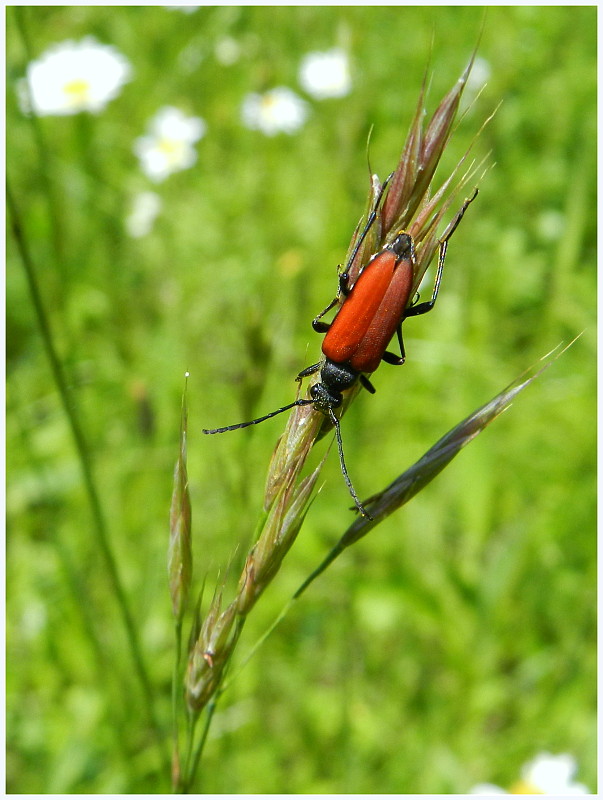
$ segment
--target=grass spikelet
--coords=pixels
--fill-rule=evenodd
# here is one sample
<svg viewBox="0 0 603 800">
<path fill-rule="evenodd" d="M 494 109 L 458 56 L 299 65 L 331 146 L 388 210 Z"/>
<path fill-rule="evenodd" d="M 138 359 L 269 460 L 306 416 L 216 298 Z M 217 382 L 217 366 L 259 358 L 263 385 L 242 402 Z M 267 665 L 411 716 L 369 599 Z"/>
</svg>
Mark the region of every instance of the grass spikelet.
<svg viewBox="0 0 603 800">
<path fill-rule="evenodd" d="M 425 130 L 423 130 L 425 81 L 421 90 L 415 115 L 400 161 L 392 180 L 390 189 L 383 205 L 383 227 L 385 235 L 394 230 L 407 229 L 429 188 L 440 160 L 450 136 L 459 106 L 460 100 L 473 64 L 473 56 L 467 67 L 454 86 L 444 98 L 433 115 Z"/>
<path fill-rule="evenodd" d="M 168 552 L 168 565 L 169 587 L 174 617 L 177 621 L 181 621 L 187 606 L 192 574 L 191 515 L 191 508 L 187 470 L 187 422 L 186 383 L 182 400 L 181 430 L 180 435 L 180 449 L 174 472 L 174 482 L 170 512 L 170 536 Z"/>
<path fill-rule="evenodd" d="M 224 669 L 231 655 L 238 636 L 237 630 L 234 626 L 236 614 L 236 607 L 234 603 L 221 612 L 223 590 L 221 588 L 214 596 L 198 637 L 189 655 L 185 681 L 186 696 L 189 709 L 195 716 L 199 713 L 218 689 Z"/>
<path fill-rule="evenodd" d="M 308 509 L 311 496 L 322 465 L 322 462 L 311 474 L 295 486 L 294 475 L 283 485 L 279 494 L 275 500 L 261 535 L 249 554 L 239 584 L 237 611 L 239 615 L 246 616 L 262 593 L 279 570 L 284 558 L 294 542 L 303 522 Z"/>
<path fill-rule="evenodd" d="M 265 487 L 264 509 L 269 510 L 284 487 L 288 486 L 290 491 L 294 481 L 299 474 L 312 447 L 320 433 L 324 417 L 316 414 L 311 406 L 301 406 L 293 409 L 282 435 L 278 441 L 270 461 Z"/>
</svg>

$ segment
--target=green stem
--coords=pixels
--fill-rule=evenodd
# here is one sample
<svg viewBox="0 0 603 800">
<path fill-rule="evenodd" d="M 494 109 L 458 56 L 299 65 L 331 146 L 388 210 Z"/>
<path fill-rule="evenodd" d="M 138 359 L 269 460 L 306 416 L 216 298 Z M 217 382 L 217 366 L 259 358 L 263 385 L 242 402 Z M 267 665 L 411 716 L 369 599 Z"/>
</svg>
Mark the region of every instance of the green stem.
<svg viewBox="0 0 603 800">
<path fill-rule="evenodd" d="M 22 230 L 21 219 L 8 179 L 6 188 L 12 231 L 25 271 L 37 322 L 51 370 L 71 432 L 79 460 L 83 480 L 96 532 L 96 538 L 104 560 L 120 611 L 136 672 L 143 691 L 149 723 L 155 734 L 164 764 L 169 767 L 169 759 L 161 729 L 155 714 L 153 691 L 143 658 L 135 623 L 130 610 L 109 539 L 108 532 L 95 482 L 89 449 L 68 386 L 68 382 L 54 344 L 49 322 L 37 281 L 34 265 Z"/>
<path fill-rule="evenodd" d="M 182 635 L 182 619 L 176 621 L 175 632 L 176 656 L 174 660 L 174 667 L 172 679 L 172 727 L 173 747 L 172 770 L 172 783 L 174 792 L 179 794 L 182 781 L 181 774 L 182 766 L 180 756 L 178 721 L 178 711 L 180 694 L 179 690 L 181 686 Z M 177 766 L 177 773 L 173 772 Z"/>
<path fill-rule="evenodd" d="M 187 749 L 184 764 L 184 768 L 181 775 L 179 789 L 180 793 L 188 793 L 191 785 L 191 763 L 193 755 L 194 738 L 196 726 L 198 719 L 198 715 L 189 711 L 187 718 Z"/>
<path fill-rule="evenodd" d="M 197 746 L 192 763 L 189 760 L 187 764 L 187 774 L 186 789 L 183 791 L 188 791 L 194 784 L 197 772 L 208 734 L 213 716 L 219 700 L 224 691 L 223 685 L 226 671 L 228 667 L 225 667 L 220 683 L 216 689 L 212 698 L 207 707 L 204 728 Z M 246 617 L 238 617 L 230 649 L 231 655 L 234 650 L 242 632 L 246 621 Z"/>
<path fill-rule="evenodd" d="M 221 692 L 218 690 L 208 705 L 206 710 L 204 727 L 191 765 L 186 788 L 189 790 L 193 787 L 201 758 L 207 738 L 213 717 Z"/>
<path fill-rule="evenodd" d="M 50 224 L 50 232 L 57 269 L 64 274 L 65 258 L 63 243 L 63 228 L 60 211 L 61 206 L 60 198 L 54 188 L 54 184 L 49 175 L 49 167 L 53 162 L 52 154 L 46 144 L 39 118 L 35 113 L 31 113 L 30 118 L 34 137 L 39 155 L 38 171 L 47 202 L 47 207 Z M 34 59 L 26 21 L 26 13 L 30 12 L 24 7 L 15 6 L 14 12 L 28 62 Z M 56 299 L 59 303 L 63 303 L 63 297 L 59 295 Z M 26 83 L 28 93 L 30 88 Z"/>
</svg>

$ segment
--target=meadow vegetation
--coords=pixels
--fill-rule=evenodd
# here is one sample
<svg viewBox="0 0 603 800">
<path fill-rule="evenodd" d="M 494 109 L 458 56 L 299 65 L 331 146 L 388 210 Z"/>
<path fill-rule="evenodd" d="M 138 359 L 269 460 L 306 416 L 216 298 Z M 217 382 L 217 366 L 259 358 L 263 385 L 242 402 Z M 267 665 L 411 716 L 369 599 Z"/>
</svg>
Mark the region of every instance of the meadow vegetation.
<svg viewBox="0 0 603 800">
<path fill-rule="evenodd" d="M 268 462 L 284 423 L 278 419 L 218 437 L 204 437 L 201 430 L 256 417 L 295 399 L 297 372 L 318 360 L 321 341 L 309 324 L 335 293 L 336 273 L 368 195 L 367 136 L 372 169 L 384 179 L 397 163 L 427 69 L 429 113 L 465 68 L 481 32 L 476 71 L 489 76 L 481 94 L 471 91 L 440 168 L 448 175 L 487 117 L 503 102 L 473 148 L 490 166 L 476 199 L 450 245 L 440 298 L 433 313 L 405 323 L 406 365 L 375 373 L 376 396 L 361 393 L 341 421 L 348 467 L 360 498 L 380 490 L 451 428 L 559 344 L 582 336 L 422 493 L 349 550 L 306 591 L 241 672 L 236 668 L 354 518 L 333 446 L 298 540 L 247 621 L 234 661 L 234 679 L 216 709 L 200 772 L 199 790 L 208 793 L 460 793 L 485 780 L 509 787 L 537 751 L 573 754 L 583 783 L 596 790 L 595 647 L 596 8 L 592 7 L 496 7 L 371 7 L 201 7 L 189 14 L 160 7 L 11 7 L 7 13 L 7 170 L 12 195 L 84 447 L 78 451 L 50 362 L 9 215 L 7 270 L 7 781 L 14 793 L 144 793 L 169 791 L 170 703 L 174 648 L 166 569 L 169 512 L 185 370 L 188 378 L 188 471 L 192 512 L 194 601 L 205 582 L 205 605 L 219 580 L 230 598 L 254 535 Z M 18 86 L 30 62 L 56 43 L 90 36 L 118 50 L 132 67 L 117 96 L 99 112 L 33 117 L 24 112 Z M 174 106 L 191 120 L 188 144 L 197 162 L 156 181 L 133 150 L 160 108 Z M 246 97 L 284 85 L 304 101 L 303 119 L 294 130 L 269 135 L 241 116 Z M 344 96 L 317 98 L 300 85 L 299 68 L 307 54 L 336 47 L 349 54 L 352 87 Z M 130 221 L 136 197 L 151 191 L 156 217 L 142 233 Z M 136 664 L 123 610 L 136 631 L 141 663 Z M 124 590 L 117 598 L 107 549 Z M 83 464 L 100 506 L 92 509 Z M 99 540 L 99 513 L 107 539 Z"/>
</svg>

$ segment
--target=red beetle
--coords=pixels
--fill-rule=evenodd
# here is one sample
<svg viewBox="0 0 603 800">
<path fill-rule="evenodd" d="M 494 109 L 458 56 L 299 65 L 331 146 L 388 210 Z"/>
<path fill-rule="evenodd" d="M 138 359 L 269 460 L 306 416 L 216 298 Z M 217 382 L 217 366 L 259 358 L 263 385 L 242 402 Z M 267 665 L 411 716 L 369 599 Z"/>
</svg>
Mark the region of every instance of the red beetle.
<svg viewBox="0 0 603 800">
<path fill-rule="evenodd" d="M 477 195 L 477 190 L 463 205 L 440 243 L 438 266 L 432 297 L 429 301 L 409 306 L 413 286 L 415 262 L 414 240 L 407 232 L 400 231 L 390 243 L 372 257 L 350 289 L 347 269 L 340 277 L 340 292 L 345 298 L 331 325 L 319 320 L 338 301 L 339 296 L 312 322 L 316 332 L 327 332 L 321 348 L 326 359 L 305 369 L 297 376 L 298 381 L 320 370 L 320 381 L 310 387 L 310 399 L 299 399 L 266 415 L 251 421 L 211 430 L 203 430 L 207 434 L 220 433 L 256 424 L 294 407 L 310 404 L 330 418 L 335 428 L 342 472 L 349 490 L 359 511 L 368 517 L 353 487 L 345 463 L 339 421 L 334 412 L 343 402 L 342 392 L 352 387 L 358 381 L 371 393 L 376 392 L 366 375 L 376 370 L 381 360 L 396 365 L 404 364 L 405 358 L 401 327 L 406 318 L 426 313 L 433 308 L 439 291 L 448 242 L 462 218 L 467 208 Z M 351 264 L 375 216 L 373 211 L 348 264 Z M 397 356 L 386 349 L 396 331 L 401 354 Z"/>
<path fill-rule="evenodd" d="M 322 351 L 327 358 L 336 363 L 346 363 L 359 373 L 371 373 L 376 370 L 387 346 L 404 317 L 412 289 L 413 279 L 413 268 L 415 257 L 413 239 L 407 234 L 401 231 L 391 244 L 387 246 L 372 259 L 362 272 L 345 300 L 328 331 L 322 345 Z"/>
</svg>

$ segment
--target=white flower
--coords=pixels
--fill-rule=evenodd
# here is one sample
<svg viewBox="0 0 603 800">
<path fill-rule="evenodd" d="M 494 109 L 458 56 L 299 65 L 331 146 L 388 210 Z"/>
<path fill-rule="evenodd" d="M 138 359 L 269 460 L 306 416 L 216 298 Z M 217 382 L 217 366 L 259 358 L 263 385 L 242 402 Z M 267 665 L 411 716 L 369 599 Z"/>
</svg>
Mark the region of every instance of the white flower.
<svg viewBox="0 0 603 800">
<path fill-rule="evenodd" d="M 591 793 L 583 784 L 571 782 L 577 770 L 576 760 L 569 754 L 554 755 L 547 753 L 541 753 L 523 767 L 521 774 L 523 784 L 541 794 L 558 795 L 582 795 Z"/>
<path fill-rule="evenodd" d="M 293 91 L 285 87 L 277 87 L 263 94 L 251 93 L 244 98 L 241 111 L 243 122 L 248 128 L 260 130 L 269 137 L 281 132 L 292 134 L 302 126 L 308 115 L 308 104 Z"/>
<path fill-rule="evenodd" d="M 162 204 L 161 198 L 156 193 L 149 191 L 144 191 L 137 194 L 133 197 L 131 210 L 125 221 L 125 226 L 129 235 L 134 238 L 140 238 L 148 234 L 152 229 L 155 219 L 161 210 Z"/>
<path fill-rule="evenodd" d="M 38 115 L 69 115 L 84 111 L 96 113 L 104 109 L 108 102 L 118 95 L 122 87 L 131 78 L 131 67 L 127 59 L 111 46 L 98 43 L 93 37 L 87 37 L 78 42 L 68 40 L 49 48 L 37 59 L 28 64 L 25 78 L 19 80 L 18 89 L 21 108 L 26 113 L 34 112 Z"/>
<path fill-rule="evenodd" d="M 135 140 L 133 151 L 139 158 L 143 172 L 153 181 L 160 182 L 174 172 L 186 169 L 194 165 L 197 159 L 197 153 L 193 146 L 204 134 L 206 129 L 205 121 L 198 117 L 189 117 L 177 108 L 166 106 L 159 110 L 149 124 L 149 133 Z"/>
<path fill-rule="evenodd" d="M 313 52 L 305 56 L 302 62 L 299 73 L 299 80 L 301 85 L 308 94 L 319 100 L 332 97 L 343 97 L 351 91 L 351 79 L 347 54 L 342 49 L 333 49 L 326 52 Z"/>
<path fill-rule="evenodd" d="M 489 784 L 483 784 L 476 786 L 471 790 L 471 794 L 489 795 L 512 794 L 537 794 L 562 796 L 591 794 L 588 788 L 582 784 L 571 781 L 578 769 L 574 758 L 568 754 L 552 755 L 548 753 L 541 753 L 523 767 L 521 773 L 521 780 L 514 785 L 507 791 L 497 786 Z"/>
</svg>

